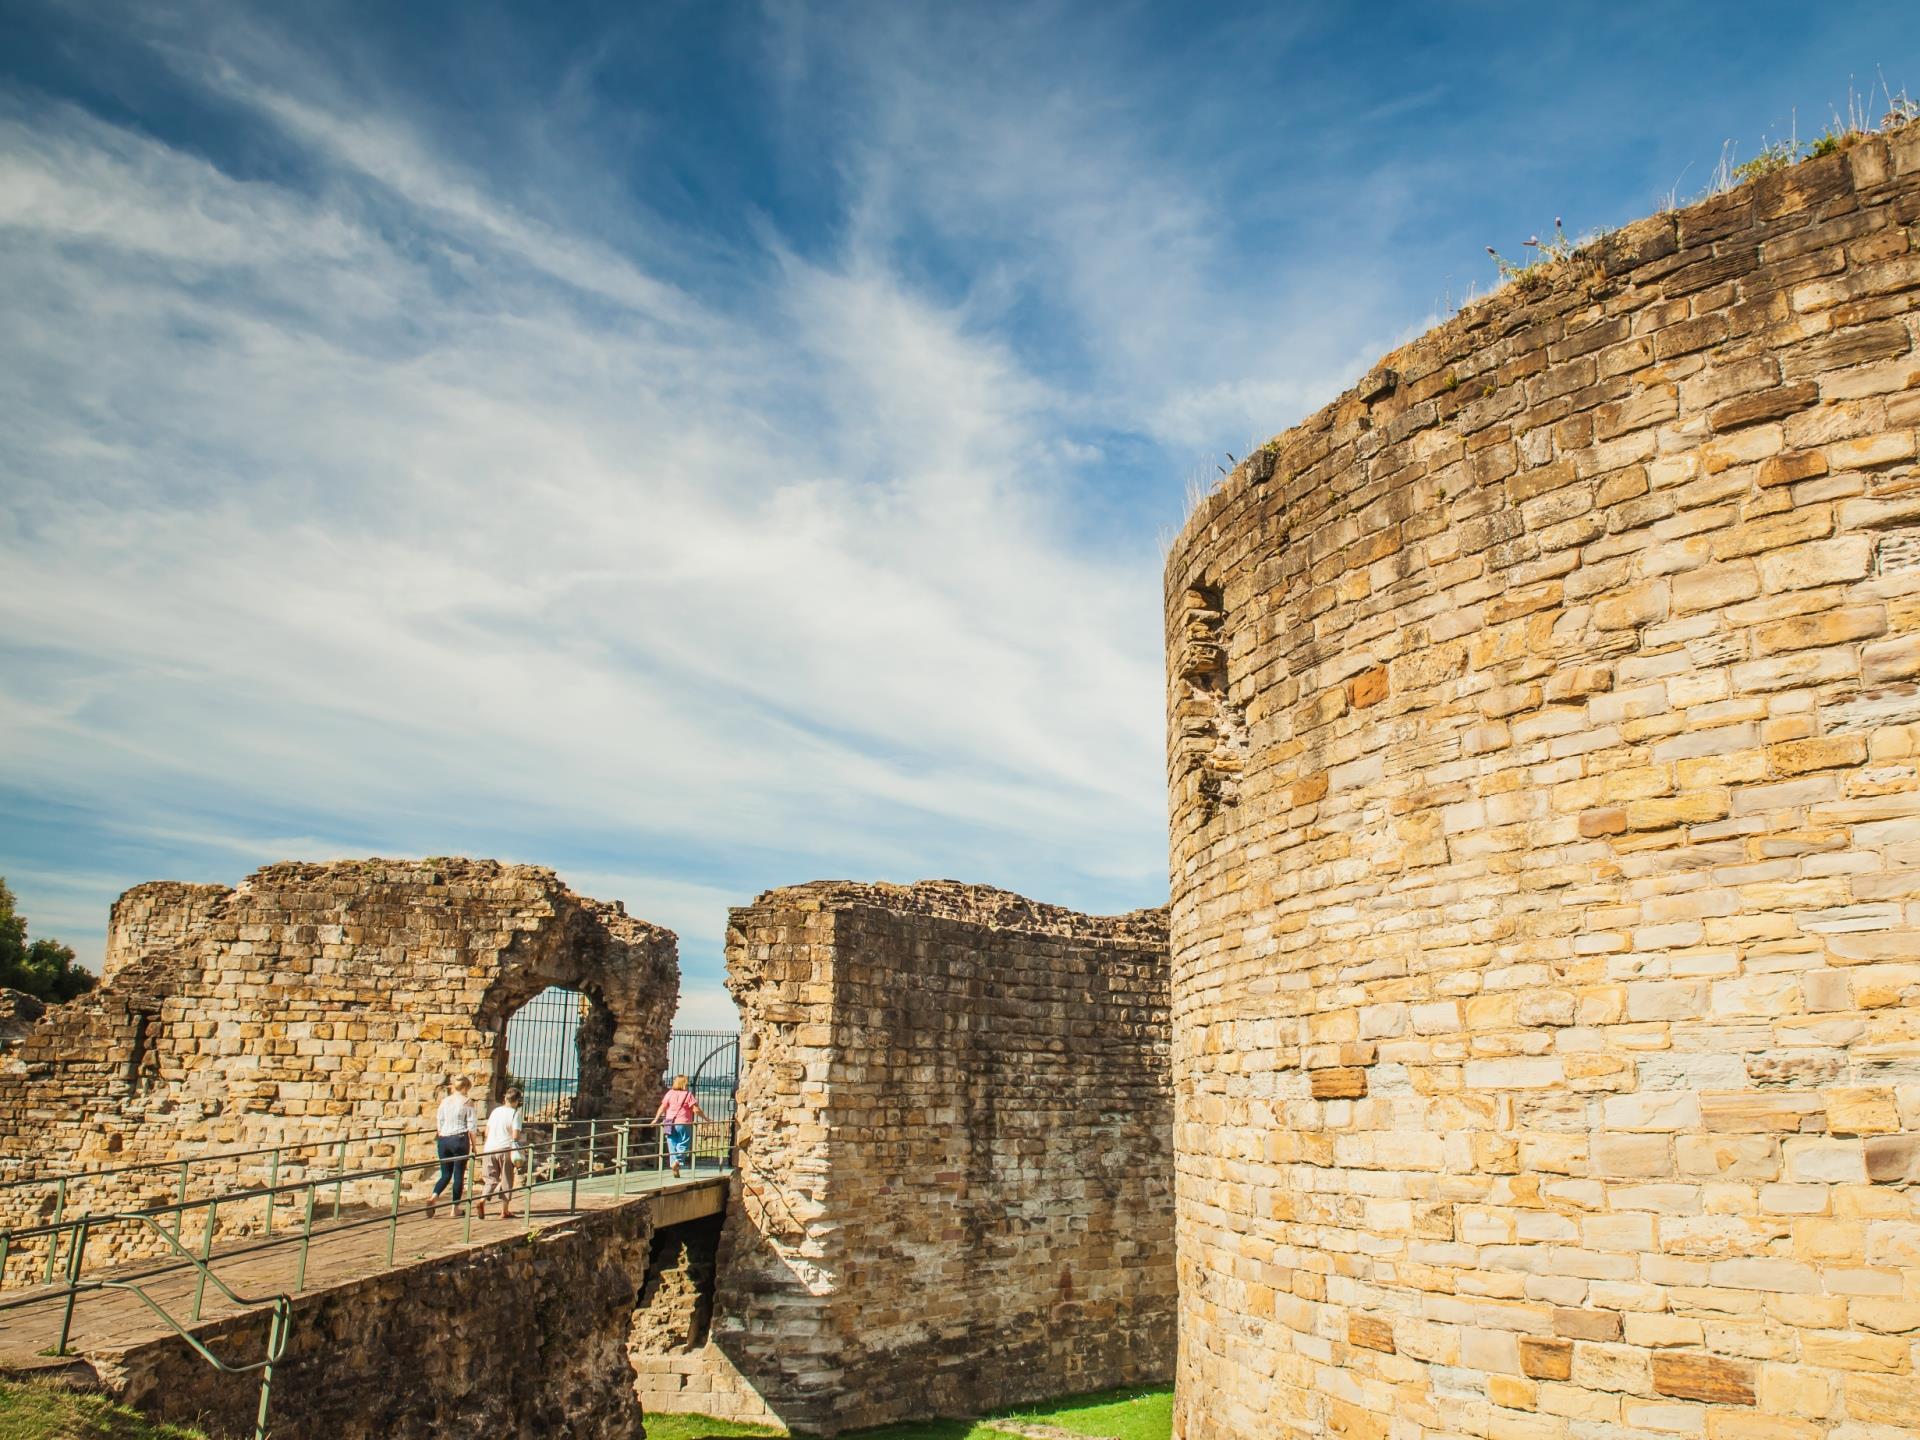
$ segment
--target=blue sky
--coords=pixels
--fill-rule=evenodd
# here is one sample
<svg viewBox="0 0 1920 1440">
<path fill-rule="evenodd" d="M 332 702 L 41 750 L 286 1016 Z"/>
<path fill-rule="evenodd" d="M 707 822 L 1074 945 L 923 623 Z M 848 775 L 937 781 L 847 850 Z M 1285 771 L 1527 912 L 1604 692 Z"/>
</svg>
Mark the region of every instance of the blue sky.
<svg viewBox="0 0 1920 1440">
<path fill-rule="evenodd" d="M 0 4 L 0 866 L 34 925 L 96 961 L 112 896 L 147 878 L 233 881 L 272 859 L 465 853 L 554 865 L 574 886 L 680 931 L 690 1024 L 726 1021 L 719 957 L 725 910 L 769 886 L 823 877 L 972 879 L 1103 912 L 1165 901 L 1159 564 L 1195 482 L 1336 394 L 1376 357 L 1494 278 L 1483 247 L 1617 225 L 1705 187 L 1723 146 L 1818 132 L 1853 90 L 1920 84 L 1920 5 L 1408 5 L 90 4 Z"/>
</svg>

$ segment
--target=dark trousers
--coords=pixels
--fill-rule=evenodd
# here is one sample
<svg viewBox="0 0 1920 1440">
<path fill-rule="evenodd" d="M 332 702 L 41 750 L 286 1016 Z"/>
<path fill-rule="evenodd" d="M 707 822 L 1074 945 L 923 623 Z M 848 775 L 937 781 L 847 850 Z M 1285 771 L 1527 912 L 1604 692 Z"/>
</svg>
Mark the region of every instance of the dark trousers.
<svg viewBox="0 0 1920 1440">
<path fill-rule="evenodd" d="M 441 1135 L 436 1138 L 437 1153 L 440 1160 L 440 1173 L 432 1192 L 433 1197 L 438 1198 L 451 1181 L 453 1203 L 458 1204 L 462 1199 L 471 1144 L 470 1137 L 465 1133 L 458 1135 Z"/>
</svg>

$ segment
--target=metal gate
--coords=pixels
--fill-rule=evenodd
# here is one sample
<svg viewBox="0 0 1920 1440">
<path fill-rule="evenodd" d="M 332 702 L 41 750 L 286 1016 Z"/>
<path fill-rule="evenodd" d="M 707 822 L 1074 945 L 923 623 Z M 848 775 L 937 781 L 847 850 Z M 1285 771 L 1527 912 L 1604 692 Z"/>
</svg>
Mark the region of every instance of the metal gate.
<svg viewBox="0 0 1920 1440">
<path fill-rule="evenodd" d="M 528 1121 L 549 1121 L 565 1117 L 579 1088 L 578 1034 L 588 1001 L 579 991 L 552 986 L 535 996 L 509 1018 L 506 1029 L 508 1083 L 519 1085 L 524 1094 L 524 1115 Z"/>
<path fill-rule="evenodd" d="M 524 1093 L 525 1118 L 532 1122 L 566 1119 L 580 1087 L 579 1032 L 591 1001 L 579 991 L 551 986 L 535 996 L 509 1018 L 506 1029 L 508 1083 L 518 1084 Z M 660 1085 L 663 1091 L 677 1074 L 687 1074 L 706 1119 L 725 1122 L 734 1118 L 739 1054 L 738 1032 L 676 1030 L 671 1033 L 667 1068 Z M 659 1097 L 643 1097 L 642 1103 L 649 1106 Z"/>
<path fill-rule="evenodd" d="M 737 1032 L 674 1030 L 670 1039 L 668 1064 L 662 1085 L 670 1085 L 677 1074 L 686 1074 L 704 1115 L 710 1120 L 727 1121 L 734 1117 L 739 1057 L 739 1036 Z"/>
</svg>

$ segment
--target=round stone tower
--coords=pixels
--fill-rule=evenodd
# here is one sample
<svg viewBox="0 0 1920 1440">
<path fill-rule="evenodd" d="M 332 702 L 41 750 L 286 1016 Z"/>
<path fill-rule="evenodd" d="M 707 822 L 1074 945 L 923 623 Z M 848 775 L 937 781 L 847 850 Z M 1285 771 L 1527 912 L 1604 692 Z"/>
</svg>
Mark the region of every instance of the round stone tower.
<svg viewBox="0 0 1920 1440">
<path fill-rule="evenodd" d="M 1604 1436 L 1766 1440 L 1910 1436 L 1920 1410 L 1920 674 L 1920 127 L 1910 127 L 1638 224 L 1524 278 L 1383 361 L 1357 388 L 1248 459 L 1195 511 L 1168 559 L 1169 757 L 1180 1311 L 1178 1434 L 1186 1440 L 1574 1440 Z"/>
</svg>

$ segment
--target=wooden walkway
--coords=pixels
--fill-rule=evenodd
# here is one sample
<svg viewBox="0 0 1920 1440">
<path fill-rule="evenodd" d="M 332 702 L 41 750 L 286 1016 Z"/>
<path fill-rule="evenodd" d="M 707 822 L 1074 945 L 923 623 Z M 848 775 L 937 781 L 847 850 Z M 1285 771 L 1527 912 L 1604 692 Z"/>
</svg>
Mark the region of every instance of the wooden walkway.
<svg viewBox="0 0 1920 1440">
<path fill-rule="evenodd" d="M 385 1209 L 348 1208 L 339 1218 L 316 1224 L 307 1250 L 305 1294 L 386 1272 L 391 1226 L 393 1270 L 457 1252 L 523 1238 L 529 1227 L 522 1196 L 515 1196 L 514 1219 L 464 1219 L 444 1204 L 431 1218 L 418 1203 L 402 1209 L 396 1226 Z M 47 1290 L 0 1290 L 0 1348 L 0 1373 L 50 1369 L 69 1365 L 74 1354 L 116 1353 L 174 1332 L 135 1295 L 119 1288 L 90 1291 L 76 1297 L 67 1358 L 53 1355 L 67 1301 L 63 1286 Z M 603 1175 L 574 1185 L 558 1180 L 533 1191 L 532 1225 L 545 1228 L 563 1223 L 573 1214 L 644 1202 L 661 1207 L 656 1226 L 720 1211 L 730 1171 L 702 1171 L 677 1178 L 665 1172 L 628 1173 L 622 1181 Z M 302 1240 L 297 1229 L 290 1235 L 240 1239 L 215 1246 L 209 1268 L 242 1296 L 265 1299 L 279 1293 L 294 1295 Z M 137 1279 L 143 1292 L 189 1329 L 199 1275 L 190 1263 L 144 1261 L 87 1272 L 85 1279 Z M 200 1323 L 209 1323 L 243 1311 L 209 1283 L 203 1294 Z"/>
</svg>

